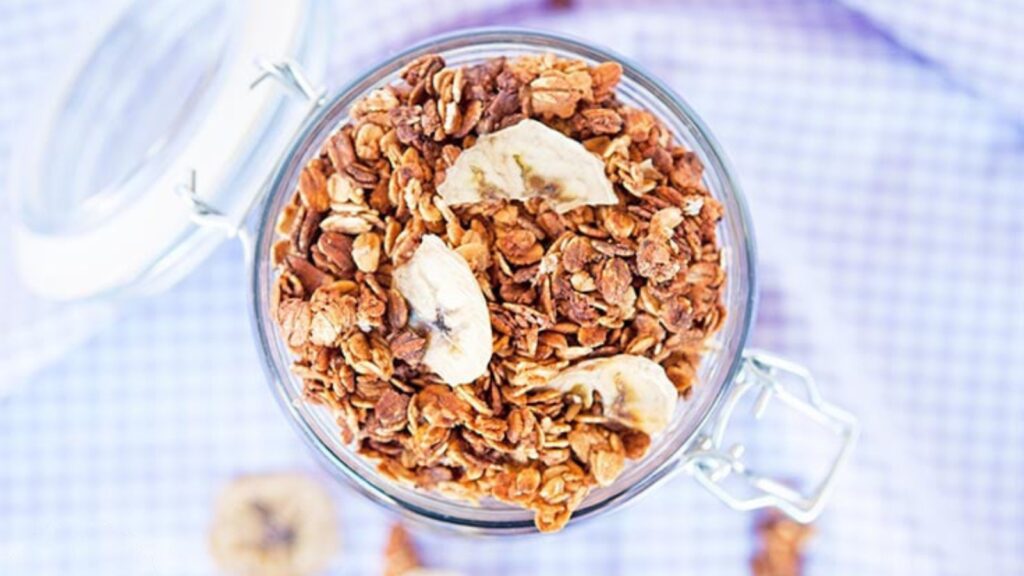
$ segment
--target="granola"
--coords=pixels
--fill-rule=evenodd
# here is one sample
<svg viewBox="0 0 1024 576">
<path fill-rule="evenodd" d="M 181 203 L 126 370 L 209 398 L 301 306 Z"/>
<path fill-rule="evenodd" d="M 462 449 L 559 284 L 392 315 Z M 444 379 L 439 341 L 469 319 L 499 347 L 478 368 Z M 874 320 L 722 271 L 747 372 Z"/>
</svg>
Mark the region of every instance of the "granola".
<svg viewBox="0 0 1024 576">
<path fill-rule="evenodd" d="M 415 544 L 410 534 L 402 524 L 396 523 L 391 528 L 383 553 L 383 576 L 461 576 L 456 572 L 440 569 L 428 568 L 423 565 Z"/>
<path fill-rule="evenodd" d="M 492 59 L 472 66 L 449 67 L 438 54 L 417 58 L 403 69 L 400 82 L 374 90 L 351 108 L 351 121 L 339 128 L 301 172 L 295 196 L 280 214 L 272 260 L 278 272 L 270 311 L 295 359 L 292 371 L 303 380 L 305 399 L 333 410 L 341 437 L 396 481 L 470 501 L 492 498 L 533 510 L 539 531 L 559 531 L 594 486 L 612 485 L 630 460 L 643 459 L 653 436 L 668 425 L 677 396 L 689 395 L 707 339 L 721 327 L 726 314 L 721 300 L 725 277 L 715 230 L 724 210 L 703 185 L 698 156 L 674 142 L 667 128 L 653 115 L 620 102 L 614 92 L 623 71 L 617 62 L 593 64 L 547 55 Z M 622 369 L 607 369 L 587 387 L 572 379 L 587 366 L 607 366 L 621 356 L 645 363 L 632 383 Z"/>
<path fill-rule="evenodd" d="M 801 524 L 783 517 L 777 513 L 768 515 L 760 520 L 757 529 L 761 546 L 751 561 L 751 573 L 755 576 L 800 576 L 803 572 L 803 552 L 814 531 L 811 526 Z"/>
</svg>

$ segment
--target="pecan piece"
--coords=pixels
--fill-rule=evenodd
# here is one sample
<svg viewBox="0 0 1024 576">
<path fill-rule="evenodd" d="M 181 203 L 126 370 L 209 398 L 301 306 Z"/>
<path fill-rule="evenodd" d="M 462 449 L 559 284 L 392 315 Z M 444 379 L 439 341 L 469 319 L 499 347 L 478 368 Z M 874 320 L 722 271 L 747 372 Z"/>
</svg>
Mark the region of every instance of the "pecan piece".
<svg viewBox="0 0 1024 576">
<path fill-rule="evenodd" d="M 616 62 L 604 62 L 590 69 L 590 74 L 593 80 L 593 89 L 594 99 L 599 102 L 603 101 L 610 96 L 620 80 L 622 73 L 622 66 Z"/>
<path fill-rule="evenodd" d="M 351 260 L 360 271 L 372 273 L 378 269 L 381 252 L 381 245 L 382 243 L 380 235 L 372 232 L 368 232 L 359 235 L 351 244 L 350 253 Z"/>
<path fill-rule="evenodd" d="M 317 243 L 317 247 L 323 255 L 335 268 L 340 277 L 350 277 L 354 272 L 356 267 L 353 258 L 353 241 L 350 236 L 337 232 L 327 231 L 322 233 Z"/>
<path fill-rule="evenodd" d="M 324 212 L 329 208 L 330 202 L 327 192 L 327 184 L 326 177 L 320 169 L 319 161 L 315 161 L 305 166 L 300 174 L 298 189 L 303 205 L 313 212 Z"/>
<path fill-rule="evenodd" d="M 374 405 L 374 413 L 381 428 L 389 430 L 394 430 L 401 429 L 406 422 L 407 418 L 408 405 L 410 400 L 408 396 L 399 393 L 389 388 L 382 393 Z"/>
<path fill-rule="evenodd" d="M 319 269 L 302 257 L 292 254 L 285 256 L 285 261 L 288 267 L 295 276 L 301 283 L 307 293 L 311 293 L 324 284 L 332 280 L 330 275 Z"/>
<path fill-rule="evenodd" d="M 403 361 L 413 366 L 419 365 L 425 352 L 427 342 L 426 338 L 411 330 L 407 329 L 393 334 L 389 339 L 389 343 L 394 357 Z"/>
<path fill-rule="evenodd" d="M 308 254 L 313 242 L 313 240 L 319 230 L 319 225 L 323 217 L 323 213 L 316 212 L 312 210 L 303 209 L 303 215 L 296 228 L 292 244 L 298 254 L 303 255 Z"/>
<path fill-rule="evenodd" d="M 360 158 L 367 161 L 373 161 L 379 159 L 381 151 L 380 145 L 380 141 L 384 134 L 383 129 L 376 124 L 370 123 L 365 123 L 356 131 L 355 144 L 356 155 Z"/>
<path fill-rule="evenodd" d="M 326 152 L 330 160 L 336 171 L 340 172 L 356 160 L 356 154 L 351 135 L 351 128 L 347 128 L 336 133 L 328 139 L 325 145 Z"/>
</svg>

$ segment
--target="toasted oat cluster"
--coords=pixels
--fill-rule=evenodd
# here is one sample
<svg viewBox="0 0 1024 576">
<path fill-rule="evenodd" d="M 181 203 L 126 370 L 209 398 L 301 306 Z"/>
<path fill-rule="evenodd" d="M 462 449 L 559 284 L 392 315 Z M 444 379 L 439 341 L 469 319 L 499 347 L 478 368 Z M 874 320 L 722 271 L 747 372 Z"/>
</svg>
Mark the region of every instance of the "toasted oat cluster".
<svg viewBox="0 0 1024 576">
<path fill-rule="evenodd" d="M 674 143 L 671 134 L 651 113 L 622 104 L 614 93 L 622 71 L 619 63 L 588 64 L 551 55 L 492 59 L 474 66 L 448 67 L 440 56 L 429 55 L 407 64 L 398 83 L 375 90 L 351 108 L 351 121 L 338 129 L 302 171 L 296 194 L 280 215 L 272 260 L 278 272 L 272 306 L 282 336 L 296 357 L 292 371 L 304 381 L 305 398 L 333 411 L 343 439 L 395 480 L 471 502 L 491 498 L 532 509 L 538 529 L 552 532 L 563 527 L 592 487 L 612 484 L 629 459 L 643 458 L 654 436 L 668 425 L 677 399 L 689 394 L 706 342 L 725 320 L 721 294 L 725 278 L 715 231 L 723 210 L 701 183 L 702 166 L 694 153 Z"/>
<path fill-rule="evenodd" d="M 814 530 L 811 526 L 803 525 L 776 514 L 771 514 L 760 521 L 757 528 L 760 544 L 760 548 L 750 562 L 753 576 L 801 576 L 803 572 L 803 555 L 809 539 L 813 536 Z"/>
</svg>

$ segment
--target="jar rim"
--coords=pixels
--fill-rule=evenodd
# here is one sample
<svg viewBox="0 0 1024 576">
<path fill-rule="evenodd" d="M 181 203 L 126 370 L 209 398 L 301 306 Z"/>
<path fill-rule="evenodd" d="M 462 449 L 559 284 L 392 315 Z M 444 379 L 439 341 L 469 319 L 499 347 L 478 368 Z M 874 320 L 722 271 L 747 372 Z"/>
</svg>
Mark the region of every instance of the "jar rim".
<svg viewBox="0 0 1024 576">
<path fill-rule="evenodd" d="M 429 53 L 444 54 L 460 48 L 499 45 L 567 52 L 574 57 L 596 62 L 613 60 L 623 66 L 623 76 L 663 105 L 682 121 L 695 141 L 706 171 L 714 174 L 720 185 L 711 191 L 716 197 L 728 199 L 727 218 L 734 217 L 737 224 L 739 257 L 744 273 L 745 291 L 741 309 L 728 311 L 729 315 L 740 314 L 730 356 L 722 360 L 727 363 L 721 382 L 697 415 L 691 418 L 685 438 L 676 438 L 672 447 L 660 455 L 661 460 L 634 482 L 598 502 L 583 505 L 573 513 L 572 523 L 615 509 L 668 478 L 679 469 L 680 458 L 719 407 L 738 372 L 755 314 L 757 302 L 756 250 L 748 208 L 733 171 L 720 145 L 697 114 L 683 98 L 636 63 L 609 49 L 596 47 L 587 41 L 551 32 L 512 27 L 481 27 L 431 37 L 374 65 L 335 93 L 319 112 L 307 121 L 275 168 L 262 205 L 255 211 L 256 225 L 255 247 L 250 272 L 250 313 L 268 381 L 276 399 L 306 442 L 338 473 L 370 499 L 432 525 L 480 534 L 505 534 L 535 532 L 532 519 L 494 520 L 460 517 L 433 510 L 393 495 L 351 467 L 321 437 L 286 391 L 289 376 L 288 363 L 282 363 L 274 344 L 276 337 L 268 320 L 265 282 L 273 276 L 268 264 L 268 239 L 273 237 L 276 216 L 275 200 L 290 193 L 296 165 L 301 166 L 300 159 L 322 143 L 322 138 L 316 137 L 334 118 L 338 111 L 374 88 L 410 60 Z M 649 453 L 641 462 L 653 456 Z"/>
</svg>

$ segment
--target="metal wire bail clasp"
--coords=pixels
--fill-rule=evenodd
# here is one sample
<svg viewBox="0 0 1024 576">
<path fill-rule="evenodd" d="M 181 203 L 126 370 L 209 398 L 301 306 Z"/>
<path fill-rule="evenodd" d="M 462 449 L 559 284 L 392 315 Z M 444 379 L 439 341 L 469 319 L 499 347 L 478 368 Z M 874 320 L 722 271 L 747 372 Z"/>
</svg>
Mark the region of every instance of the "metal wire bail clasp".
<svg viewBox="0 0 1024 576">
<path fill-rule="evenodd" d="M 273 79 L 290 91 L 310 102 L 312 110 L 323 104 L 326 92 L 324 88 L 315 88 L 304 73 L 300 65 L 292 60 L 286 59 L 271 61 L 262 59 L 257 61 L 256 65 L 260 72 L 250 85 L 250 89 L 254 88 L 269 78 Z"/>
<path fill-rule="evenodd" d="M 838 475 L 849 456 L 859 433 L 858 423 L 852 415 L 824 401 L 810 373 L 803 367 L 767 353 L 750 351 L 744 353 L 743 363 L 729 396 L 711 422 L 711 428 L 696 439 L 695 447 L 684 456 L 684 465 L 700 483 L 733 509 L 745 511 L 774 506 L 798 522 L 811 522 L 820 514 Z M 779 481 L 759 474 L 749 469 L 744 460 L 744 446 L 737 443 L 727 448 L 723 446 L 725 432 L 739 401 L 748 393 L 757 393 L 754 416 L 760 418 L 771 399 L 777 399 L 839 437 L 841 446 L 827 471 L 816 487 L 804 494 Z M 726 482 L 732 476 L 739 489 L 727 487 Z"/>
<path fill-rule="evenodd" d="M 271 77 L 292 94 L 299 97 L 309 104 L 303 114 L 303 122 L 319 109 L 325 102 L 326 90 L 322 87 L 314 87 L 298 63 L 290 59 L 279 60 L 259 60 L 255 63 L 258 73 L 248 87 L 251 91 Z M 189 211 L 189 217 L 197 225 L 222 231 L 226 236 L 239 238 L 247 252 L 250 245 L 250 239 L 240 223 L 229 218 L 223 211 L 203 200 L 197 188 L 197 175 L 195 169 L 189 169 L 183 180 L 173 191 L 184 200 Z"/>
</svg>

